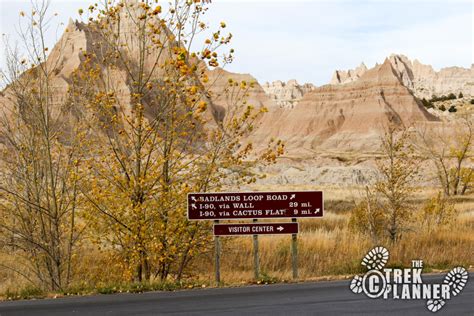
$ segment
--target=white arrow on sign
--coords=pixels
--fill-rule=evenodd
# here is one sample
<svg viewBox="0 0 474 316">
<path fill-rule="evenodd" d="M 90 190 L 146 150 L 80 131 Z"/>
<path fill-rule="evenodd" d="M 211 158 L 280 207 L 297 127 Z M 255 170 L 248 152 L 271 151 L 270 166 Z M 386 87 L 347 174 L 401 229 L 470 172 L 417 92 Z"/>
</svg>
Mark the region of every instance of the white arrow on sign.
<svg viewBox="0 0 474 316">
<path fill-rule="evenodd" d="M 191 206 L 193 209 L 197 209 L 196 205 L 195 204 L 191 204 Z"/>
<path fill-rule="evenodd" d="M 197 201 L 195 197 L 193 196 L 192 195 L 191 199 L 196 202 Z"/>
<path fill-rule="evenodd" d="M 290 198 L 290 200 L 294 200 L 292 199 L 296 198 L 296 194 L 292 194 Z"/>
<path fill-rule="evenodd" d="M 281 232 L 282 231 L 285 229 L 281 226 L 280 226 L 276 228 L 278 229 L 277 230 Z"/>
<path fill-rule="evenodd" d="M 315 210 L 315 214 L 316 214 L 320 213 L 320 209 L 319 208 Z"/>
</svg>

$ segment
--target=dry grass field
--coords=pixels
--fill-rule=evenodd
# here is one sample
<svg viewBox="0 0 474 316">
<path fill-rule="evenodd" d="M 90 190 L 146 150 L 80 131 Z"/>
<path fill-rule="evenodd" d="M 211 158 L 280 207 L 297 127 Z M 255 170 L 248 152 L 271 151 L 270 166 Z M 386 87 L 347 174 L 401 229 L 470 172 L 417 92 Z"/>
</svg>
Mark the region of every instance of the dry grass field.
<svg viewBox="0 0 474 316">
<path fill-rule="evenodd" d="M 300 220 L 300 231 L 298 239 L 299 280 L 313 280 L 346 278 L 363 271 L 360 261 L 366 252 L 375 246 L 369 238 L 351 230 L 348 225 L 351 212 L 355 202 L 363 195 L 359 188 L 292 186 L 284 187 L 278 186 L 259 186 L 253 189 L 261 191 L 284 190 L 324 190 L 325 213 L 323 218 L 308 219 Z M 409 266 L 412 259 L 423 259 L 425 267 L 424 272 L 445 271 L 459 264 L 472 270 L 474 265 L 474 194 L 466 196 L 455 198 L 456 217 L 454 221 L 448 225 L 428 231 L 415 222 L 398 243 L 392 244 L 388 241 L 380 244 L 390 249 L 389 266 Z M 76 259 L 79 275 L 86 276 L 78 279 L 68 291 L 76 294 L 95 293 L 105 293 L 121 291 L 137 290 L 120 279 L 119 267 L 109 260 L 106 254 L 96 249 L 84 249 Z M 222 237 L 221 274 L 222 283 L 233 286 L 257 282 L 253 276 L 253 258 L 252 237 Z M 259 283 L 292 281 L 291 258 L 291 237 L 287 235 L 259 237 L 260 270 L 261 275 Z M 155 287 L 149 289 L 174 289 L 175 287 L 214 286 L 214 260 L 212 248 L 195 259 L 184 283 Z M 28 282 L 9 270 L 0 269 L 0 293 L 3 298 L 22 298 L 47 295 L 52 296 L 57 294 L 40 293 L 38 289 L 31 287 Z M 422 201 L 434 195 L 437 191 L 433 189 L 418 190 L 414 203 L 420 208 Z M 0 262 L 10 262 L 16 258 L 3 256 Z"/>
</svg>

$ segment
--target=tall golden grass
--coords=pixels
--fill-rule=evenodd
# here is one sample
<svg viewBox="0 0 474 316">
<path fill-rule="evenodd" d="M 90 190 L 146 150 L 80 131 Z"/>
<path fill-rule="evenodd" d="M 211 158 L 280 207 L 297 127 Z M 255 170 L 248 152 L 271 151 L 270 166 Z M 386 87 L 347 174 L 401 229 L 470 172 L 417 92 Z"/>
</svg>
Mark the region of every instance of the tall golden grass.
<svg viewBox="0 0 474 316">
<path fill-rule="evenodd" d="M 348 223 L 352 208 L 358 195 L 342 188 L 326 189 L 325 213 L 323 218 L 301 220 L 298 238 L 298 256 L 299 280 L 306 280 L 339 277 L 348 277 L 364 271 L 360 261 L 367 251 L 375 246 L 369 238 L 349 229 Z M 424 260 L 425 272 L 449 269 L 461 265 L 472 270 L 474 263 L 474 195 L 455 198 L 457 214 L 455 221 L 446 226 L 428 230 L 414 222 L 410 231 L 405 233 L 400 241 L 393 244 L 387 241 L 380 244 L 388 248 L 390 252 L 389 266 L 409 266 L 414 259 Z M 255 282 L 253 274 L 253 242 L 250 236 L 222 238 L 221 275 L 223 283 L 235 285 L 244 283 Z M 88 288 L 117 284 L 124 281 L 121 271 L 106 253 L 96 249 L 84 247 L 80 254 L 75 258 L 79 278 L 74 282 L 74 286 Z M 283 281 L 292 279 L 291 256 L 291 237 L 286 234 L 276 236 L 259 236 L 260 273 L 262 277 Z M 210 284 L 214 283 L 214 260 L 212 252 L 202 254 L 194 260 L 186 276 L 191 280 Z M 0 293 L 18 290 L 29 286 L 26 281 L 11 271 L 0 269 Z M 436 194 L 434 190 L 425 190 L 416 196 L 420 207 L 423 200 Z M 15 259 L 2 256 L 0 262 Z"/>
</svg>

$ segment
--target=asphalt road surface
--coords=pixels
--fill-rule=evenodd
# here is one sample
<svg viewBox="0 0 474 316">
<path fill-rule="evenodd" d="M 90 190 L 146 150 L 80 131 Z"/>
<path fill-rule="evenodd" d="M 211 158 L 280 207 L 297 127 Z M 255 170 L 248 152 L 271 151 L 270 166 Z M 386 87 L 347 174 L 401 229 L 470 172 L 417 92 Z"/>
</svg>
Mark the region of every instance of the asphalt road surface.
<svg viewBox="0 0 474 316">
<path fill-rule="evenodd" d="M 260 286 L 252 286 L 236 288 L 204 289 L 172 292 L 151 292 L 140 294 L 122 294 L 38 300 L 0 302 L 0 316 L 17 315 L 158 315 L 165 314 L 180 315 L 336 315 L 474 315 L 474 281 L 472 272 L 467 285 L 461 293 L 447 302 L 443 309 L 435 313 L 427 311 L 425 300 L 403 301 L 399 300 L 367 299 L 364 294 L 353 294 L 349 289 L 349 281 L 317 282 Z M 424 282 L 441 282 L 443 276 L 423 276 Z"/>
</svg>

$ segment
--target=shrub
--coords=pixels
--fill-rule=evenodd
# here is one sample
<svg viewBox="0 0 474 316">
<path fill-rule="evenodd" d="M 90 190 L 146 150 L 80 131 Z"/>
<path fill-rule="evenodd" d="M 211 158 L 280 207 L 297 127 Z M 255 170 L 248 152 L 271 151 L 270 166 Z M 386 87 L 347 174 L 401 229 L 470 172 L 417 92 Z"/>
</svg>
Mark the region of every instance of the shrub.
<svg viewBox="0 0 474 316">
<path fill-rule="evenodd" d="M 457 108 L 453 105 L 447 110 L 452 113 L 457 112 Z"/>
<path fill-rule="evenodd" d="M 453 221 L 455 217 L 455 211 L 454 204 L 451 199 L 447 197 L 440 191 L 436 196 L 428 200 L 424 205 L 421 210 L 421 221 L 423 226 L 429 231 L 433 230 L 435 228 L 446 225 Z"/>
<path fill-rule="evenodd" d="M 463 94 L 461 91 L 458 96 L 458 100 L 459 99 L 463 98 Z"/>
<path fill-rule="evenodd" d="M 432 102 L 427 100 L 424 97 L 421 101 L 424 107 L 428 109 L 430 108 L 434 108 L 434 106 Z"/>
<path fill-rule="evenodd" d="M 379 242 L 385 234 L 385 227 L 386 221 L 385 216 L 386 216 L 384 208 L 371 193 L 368 193 L 367 197 L 353 208 L 351 214 L 349 222 L 349 227 L 352 231 L 359 232 L 371 238 L 374 243 Z"/>
<path fill-rule="evenodd" d="M 444 104 L 442 104 L 439 108 L 439 110 L 444 111 L 446 111 L 446 108 Z"/>
<path fill-rule="evenodd" d="M 443 95 L 439 97 L 438 97 L 435 95 L 433 95 L 430 101 L 432 102 L 443 101 L 452 100 L 456 99 L 456 95 L 453 93 L 451 93 L 447 96 Z"/>
</svg>

